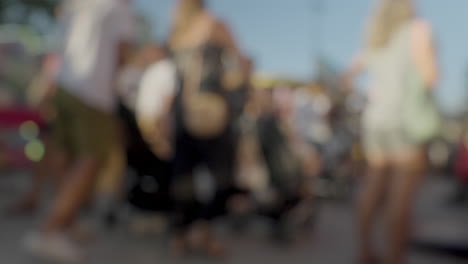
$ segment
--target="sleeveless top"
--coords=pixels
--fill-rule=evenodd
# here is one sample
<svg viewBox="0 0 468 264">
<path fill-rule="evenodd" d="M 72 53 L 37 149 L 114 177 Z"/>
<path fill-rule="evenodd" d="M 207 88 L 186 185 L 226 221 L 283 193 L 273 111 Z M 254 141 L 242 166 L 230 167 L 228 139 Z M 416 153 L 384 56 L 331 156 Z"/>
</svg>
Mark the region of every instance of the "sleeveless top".
<svg viewBox="0 0 468 264">
<path fill-rule="evenodd" d="M 371 85 L 370 89 L 368 105 L 364 113 L 364 121 L 368 124 L 383 127 L 393 127 L 401 125 L 401 117 L 405 93 L 407 88 L 406 83 L 406 77 L 413 64 L 411 52 L 411 28 L 412 24 L 411 22 L 404 25 L 396 32 L 387 46 L 377 50 L 369 51 L 365 55 L 365 62 L 369 75 Z"/>
<path fill-rule="evenodd" d="M 206 112 L 206 116 L 197 117 L 197 115 L 194 115 L 196 119 L 205 119 L 199 122 L 203 122 L 205 127 L 214 123 L 219 119 L 226 119 L 226 121 L 219 125 L 224 127 L 220 132 L 215 134 L 220 134 L 227 129 L 231 121 L 231 114 L 228 93 L 223 86 L 223 77 L 226 69 L 225 50 L 220 46 L 212 43 L 208 43 L 196 48 L 173 51 L 173 58 L 177 66 L 179 77 L 179 92 L 176 98 L 176 126 L 190 131 L 190 125 L 186 123 L 192 122 L 185 117 L 192 115 L 193 110 L 189 110 L 186 101 L 187 97 L 193 97 L 201 94 L 206 95 L 214 95 L 217 101 L 212 104 L 224 104 L 224 106 L 215 107 L 201 110 Z M 187 91 L 186 82 L 186 77 L 194 74 L 200 74 L 197 85 L 193 91 Z M 200 58 L 201 72 L 197 73 L 191 72 L 194 68 L 189 67 L 193 61 Z M 215 112 L 226 112 L 224 117 L 219 117 Z M 208 100 L 206 104 L 212 103 Z M 219 111 L 215 109 L 224 108 Z M 195 127 L 199 126 L 197 123 Z M 206 137 L 212 137 L 211 135 Z"/>
</svg>

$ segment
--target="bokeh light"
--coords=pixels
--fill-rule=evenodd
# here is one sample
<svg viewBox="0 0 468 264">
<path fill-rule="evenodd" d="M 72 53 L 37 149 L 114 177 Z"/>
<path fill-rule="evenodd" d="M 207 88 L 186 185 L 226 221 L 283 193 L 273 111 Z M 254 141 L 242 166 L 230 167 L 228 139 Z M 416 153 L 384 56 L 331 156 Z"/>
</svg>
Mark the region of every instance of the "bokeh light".
<svg viewBox="0 0 468 264">
<path fill-rule="evenodd" d="M 23 123 L 22 123 L 19 128 L 19 132 L 22 138 L 29 141 L 37 139 L 39 136 L 40 131 L 39 127 L 35 122 L 31 121 L 27 121 Z"/>
<path fill-rule="evenodd" d="M 44 157 L 45 153 L 45 147 L 43 143 L 39 140 L 33 140 L 25 145 L 25 154 L 27 158 L 31 161 L 35 162 L 39 162 Z"/>
</svg>

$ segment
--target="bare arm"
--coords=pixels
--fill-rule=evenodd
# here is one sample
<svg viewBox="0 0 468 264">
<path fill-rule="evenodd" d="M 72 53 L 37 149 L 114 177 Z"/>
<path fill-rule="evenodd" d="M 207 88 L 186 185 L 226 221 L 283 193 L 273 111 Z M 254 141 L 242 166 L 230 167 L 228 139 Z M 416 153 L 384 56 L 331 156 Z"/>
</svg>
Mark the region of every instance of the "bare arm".
<svg viewBox="0 0 468 264">
<path fill-rule="evenodd" d="M 220 43 L 225 47 L 233 54 L 238 57 L 239 60 L 243 69 L 247 72 L 249 68 L 249 64 L 248 60 L 241 50 L 240 50 L 238 45 L 232 33 L 226 24 L 223 23 L 218 21 L 215 26 L 214 35 L 215 40 L 219 43 Z"/>
<path fill-rule="evenodd" d="M 132 58 L 134 54 L 132 46 L 129 41 L 123 41 L 119 43 L 117 53 L 118 51 L 117 58 L 117 69 L 119 69 L 128 64 Z"/>
<path fill-rule="evenodd" d="M 250 73 L 249 61 L 244 55 L 238 47 L 234 37 L 229 29 L 224 23 L 220 22 L 216 22 L 215 27 L 214 33 L 214 37 L 215 41 L 222 44 L 232 54 L 237 57 L 240 68 L 239 67 L 240 71 L 234 71 L 229 73 L 225 78 L 224 82 L 228 90 L 236 89 L 240 87 L 240 84 L 244 83 L 248 80 Z"/>
<path fill-rule="evenodd" d="M 140 83 L 136 107 L 136 114 L 137 124 L 144 139 L 150 146 L 154 154 L 163 159 L 169 159 L 172 154 L 171 143 L 172 128 L 171 123 L 172 117 L 170 114 L 175 94 L 176 84 L 175 69 L 170 68 L 166 69 L 162 66 L 158 64 L 157 68 L 151 67 L 143 76 Z"/>
<path fill-rule="evenodd" d="M 225 47 L 231 52 L 243 59 L 243 55 L 238 47 L 238 46 L 229 28 L 224 23 L 217 21 L 219 22 L 215 22 L 214 37 L 217 42 L 222 44 Z"/>
<path fill-rule="evenodd" d="M 169 159 L 172 155 L 172 150 L 170 137 L 171 133 L 169 116 L 167 114 L 159 118 L 150 117 L 146 116 L 139 116 L 137 119 L 137 124 L 140 131 L 144 140 L 150 147 L 153 153 L 157 156 L 162 159 Z"/>
<path fill-rule="evenodd" d="M 432 33 L 430 25 L 426 21 L 419 20 L 414 23 L 412 34 L 412 51 L 413 57 L 420 72 L 428 87 L 430 88 L 434 87 L 437 83 L 439 78 L 439 72 L 437 64 L 436 51 L 435 45 L 434 45 Z"/>
<path fill-rule="evenodd" d="M 351 63 L 344 75 L 342 80 L 343 82 L 343 88 L 347 91 L 351 90 L 352 88 L 352 84 L 354 80 L 357 76 L 358 75 L 363 72 L 365 68 L 365 64 L 364 55 L 360 54 L 359 54 L 354 57 L 354 58 Z"/>
</svg>

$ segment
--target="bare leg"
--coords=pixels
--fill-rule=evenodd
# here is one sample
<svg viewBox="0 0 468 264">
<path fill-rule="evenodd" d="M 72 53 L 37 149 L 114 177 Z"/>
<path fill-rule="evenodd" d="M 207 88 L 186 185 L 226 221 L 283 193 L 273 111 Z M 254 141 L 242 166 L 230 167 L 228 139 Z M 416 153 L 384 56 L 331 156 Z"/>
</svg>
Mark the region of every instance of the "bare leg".
<svg viewBox="0 0 468 264">
<path fill-rule="evenodd" d="M 96 191 L 98 195 L 104 198 L 110 198 L 116 201 L 121 194 L 123 181 L 126 168 L 126 154 L 124 148 L 120 144 L 116 144 L 111 150 L 106 158 L 102 168 L 100 168 L 97 184 L 97 189 Z"/>
<path fill-rule="evenodd" d="M 226 254 L 226 250 L 224 246 L 218 239 L 214 233 L 212 229 L 212 223 L 208 221 L 201 220 L 196 222 L 191 226 L 191 230 L 188 234 L 188 242 L 191 249 L 196 251 L 200 251 L 212 257 L 222 257 Z"/>
<path fill-rule="evenodd" d="M 359 197 L 358 213 L 359 231 L 359 255 L 361 263 L 371 263 L 375 262 L 376 254 L 373 247 L 372 236 L 372 231 L 379 206 L 382 202 L 386 192 L 385 188 L 388 181 L 388 166 L 383 162 L 376 163 L 371 162 L 365 185 Z"/>
<path fill-rule="evenodd" d="M 389 249 L 387 261 L 388 264 L 401 264 L 405 263 L 407 253 L 409 236 L 411 232 L 411 216 L 414 199 L 423 175 L 423 169 L 424 160 L 422 155 L 419 153 L 408 157 L 403 161 L 398 163 L 398 170 L 396 174 L 393 178 L 391 193 L 389 198 L 388 211 L 388 221 L 389 227 L 388 242 Z"/>
<path fill-rule="evenodd" d="M 52 170 L 50 166 L 49 168 L 50 182 L 52 184 L 53 190 L 57 193 L 58 193 L 61 187 L 61 186 L 64 182 L 67 175 L 67 171 L 70 169 L 71 161 L 71 157 L 65 152 L 58 149 L 57 149 L 51 158 L 51 165 L 53 169 Z"/>
<path fill-rule="evenodd" d="M 50 233 L 60 231 L 68 227 L 72 224 L 76 214 L 80 208 L 88 199 L 92 192 L 98 170 L 100 167 L 100 162 L 92 158 L 80 158 L 71 168 L 71 170 L 67 176 L 67 181 L 63 184 L 52 208 L 50 215 L 42 229 L 43 232 Z"/>
</svg>

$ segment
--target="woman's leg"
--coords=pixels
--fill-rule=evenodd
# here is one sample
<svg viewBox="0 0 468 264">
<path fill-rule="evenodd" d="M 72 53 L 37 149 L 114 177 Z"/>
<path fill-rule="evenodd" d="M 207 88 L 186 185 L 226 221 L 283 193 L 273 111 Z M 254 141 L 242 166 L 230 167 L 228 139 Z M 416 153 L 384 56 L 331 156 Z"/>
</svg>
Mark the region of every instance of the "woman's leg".
<svg viewBox="0 0 468 264">
<path fill-rule="evenodd" d="M 386 193 L 386 185 L 388 181 L 388 173 L 390 169 L 388 161 L 381 155 L 375 155 L 369 155 L 368 161 L 369 166 L 364 185 L 359 196 L 358 207 L 359 239 L 359 255 L 361 263 L 373 263 L 377 255 L 373 247 L 374 243 L 372 241 L 372 231 L 380 204 L 381 205 Z"/>
<path fill-rule="evenodd" d="M 173 161 L 173 174 L 169 185 L 172 200 L 174 204 L 172 221 L 173 235 L 170 246 L 173 253 L 177 255 L 184 255 L 189 248 L 188 232 L 194 221 L 200 218 L 201 204 L 197 201 L 193 170 L 200 162 L 200 155 L 197 151 L 196 145 L 196 141 L 183 131 L 177 131 L 175 141 L 175 155 Z"/>
<path fill-rule="evenodd" d="M 92 194 L 93 188 L 92 188 L 96 178 L 96 175 L 101 165 L 99 161 L 93 158 L 83 157 L 74 162 L 67 174 L 67 180 L 66 184 L 62 185 L 59 191 L 57 198 L 53 203 L 52 210 L 43 226 L 42 231 L 49 233 L 60 232 L 72 225 L 76 215 L 81 207 Z"/>
<path fill-rule="evenodd" d="M 230 131 L 215 139 L 207 141 L 201 141 L 198 149 L 201 149 L 202 162 L 206 164 L 212 176 L 215 183 L 215 194 L 211 201 L 202 208 L 201 215 L 201 219 L 195 224 L 193 229 L 198 236 L 201 248 L 207 254 L 213 256 L 221 256 L 225 254 L 225 249 L 212 230 L 213 220 L 220 216 L 225 215 L 228 211 L 229 204 L 233 205 L 237 202 L 244 202 L 244 193 L 236 185 L 235 181 L 236 147 L 237 137 L 234 132 Z"/>
<path fill-rule="evenodd" d="M 388 214 L 388 249 L 387 264 L 401 264 L 405 263 L 409 237 L 411 230 L 410 226 L 411 222 L 411 216 L 416 193 L 420 184 L 422 178 L 424 174 L 425 159 L 423 151 L 413 151 L 409 152 L 401 153 L 395 161 L 396 171 L 392 178 L 391 191 L 389 195 Z"/>
</svg>

